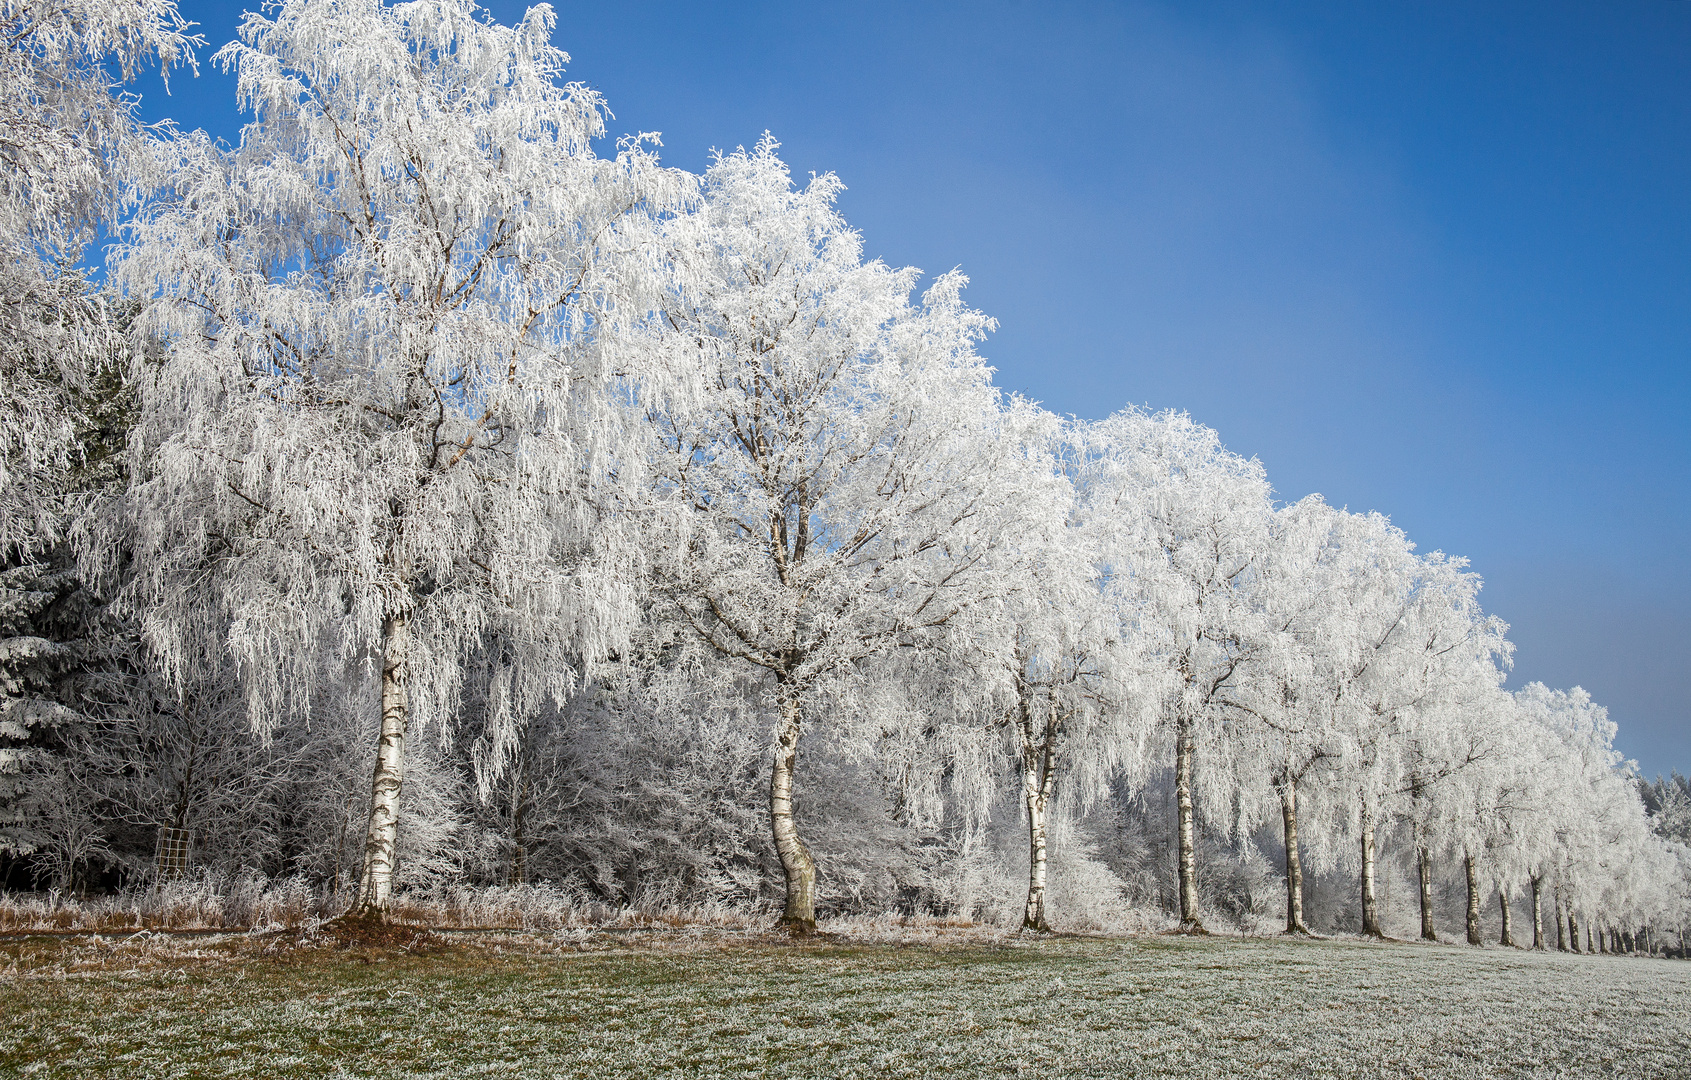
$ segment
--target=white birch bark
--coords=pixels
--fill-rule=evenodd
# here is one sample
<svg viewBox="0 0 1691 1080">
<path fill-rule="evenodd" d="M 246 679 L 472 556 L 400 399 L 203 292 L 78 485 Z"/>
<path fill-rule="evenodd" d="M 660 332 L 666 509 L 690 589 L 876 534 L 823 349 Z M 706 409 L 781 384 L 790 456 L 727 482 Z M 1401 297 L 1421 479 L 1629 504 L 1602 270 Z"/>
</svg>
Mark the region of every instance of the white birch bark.
<svg viewBox="0 0 1691 1080">
<path fill-rule="evenodd" d="M 1050 932 L 1046 911 L 1047 849 L 1047 814 L 1055 788 L 1059 730 L 1059 721 L 1054 706 L 1049 707 L 1045 723 L 1036 725 L 1032 702 L 1025 691 L 1018 706 L 1022 736 L 1023 800 L 1028 819 L 1029 839 L 1029 883 L 1024 912 L 1023 928 L 1039 932 Z"/>
<path fill-rule="evenodd" d="M 1374 937 L 1383 937 L 1379 916 L 1376 892 L 1376 840 L 1373 813 L 1365 798 L 1361 813 L 1361 868 L 1360 873 L 1362 928 L 1364 934 Z"/>
<path fill-rule="evenodd" d="M 1464 863 L 1467 891 L 1466 926 L 1467 941 L 1471 945 L 1483 945 L 1480 932 L 1480 904 L 1479 885 L 1476 860 L 1472 853 L 1464 853 Z"/>
<path fill-rule="evenodd" d="M 1193 785 L 1193 769 L 1195 750 L 1191 719 L 1183 709 L 1178 724 L 1176 740 L 1176 771 L 1175 775 L 1177 810 L 1179 899 L 1181 912 L 1180 933 L 1206 934 L 1199 915 L 1199 903 L 1196 874 L 1195 831 Z"/>
<path fill-rule="evenodd" d="M 1542 905 L 1542 875 L 1534 875 L 1530 881 L 1531 887 L 1533 918 L 1533 943 L 1532 947 L 1534 951 L 1546 951 L 1546 944 L 1544 931 Z"/>
<path fill-rule="evenodd" d="M 409 632 L 405 614 L 390 615 L 384 626 L 381 684 L 381 722 L 359 889 L 355 907 L 360 914 L 382 917 L 390 908 L 396 856 L 399 807 L 405 772 L 405 748 L 409 717 L 407 687 Z"/>
<path fill-rule="evenodd" d="M 797 692 L 789 682 L 783 682 L 778 693 L 779 727 L 773 755 L 770 792 L 770 813 L 773 839 L 784 873 L 786 898 L 781 924 L 796 935 L 815 932 L 815 890 L 816 868 L 814 858 L 798 832 L 794 816 L 794 782 L 798 745 L 802 727 L 802 714 Z"/>
<path fill-rule="evenodd" d="M 1286 777 L 1279 786 L 1282 810 L 1283 830 L 1286 852 L 1287 916 L 1286 932 L 1307 935 L 1308 931 L 1303 918 L 1303 878 L 1299 850 L 1297 808 L 1297 786 L 1293 779 Z"/>
<path fill-rule="evenodd" d="M 1430 853 L 1424 844 L 1416 847 L 1421 927 L 1421 936 L 1424 940 L 1437 941 L 1433 921 Z"/>
</svg>

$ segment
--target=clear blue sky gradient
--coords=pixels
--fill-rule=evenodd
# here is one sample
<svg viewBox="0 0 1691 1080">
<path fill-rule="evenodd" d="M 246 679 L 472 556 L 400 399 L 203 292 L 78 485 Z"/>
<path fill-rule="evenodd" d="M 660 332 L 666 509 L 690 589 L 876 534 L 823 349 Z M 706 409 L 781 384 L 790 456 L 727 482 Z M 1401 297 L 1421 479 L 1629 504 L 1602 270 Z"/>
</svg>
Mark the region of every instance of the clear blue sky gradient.
<svg viewBox="0 0 1691 1080">
<path fill-rule="evenodd" d="M 733 148 L 773 131 L 796 175 L 833 170 L 849 185 L 841 206 L 875 256 L 934 272 L 960 266 L 974 279 L 967 298 L 1002 322 L 985 348 L 1005 385 L 1063 412 L 1098 418 L 1130 402 L 1186 409 L 1240 453 L 1260 457 L 1283 500 L 1319 491 L 1333 504 L 1385 512 L 1422 547 L 1466 555 L 1486 581 L 1486 607 L 1511 623 L 1518 650 L 1509 684 L 1585 685 L 1620 724 L 1619 747 L 1647 773 L 1691 770 L 1691 732 L 1683 684 L 1691 662 L 1691 426 L 1691 2 L 1622 0 L 1612 3 L 1099 3 L 560 3 L 557 42 L 574 56 L 571 75 L 606 94 L 619 131 L 662 131 L 666 162 L 699 171 L 712 147 Z M 144 83 L 144 113 L 237 138 L 231 79 L 209 69 L 197 80 L 177 78 L 173 98 Z M 232 38 L 243 5 L 181 2 L 215 47 Z M 509 23 L 525 5 L 499 2 L 491 11 Z"/>
</svg>

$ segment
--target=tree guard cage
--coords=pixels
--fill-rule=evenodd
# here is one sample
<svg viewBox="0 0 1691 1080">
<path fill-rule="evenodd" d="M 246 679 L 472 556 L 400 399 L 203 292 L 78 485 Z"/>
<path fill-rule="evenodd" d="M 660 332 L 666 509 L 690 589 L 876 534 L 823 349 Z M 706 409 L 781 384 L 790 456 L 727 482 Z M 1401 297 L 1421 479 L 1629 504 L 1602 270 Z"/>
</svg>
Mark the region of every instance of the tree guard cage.
<svg viewBox="0 0 1691 1080">
<path fill-rule="evenodd" d="M 190 867 L 192 833 L 188 830 L 171 826 L 163 826 L 158 831 L 155 854 L 155 864 L 158 882 L 178 880 L 186 875 Z"/>
</svg>

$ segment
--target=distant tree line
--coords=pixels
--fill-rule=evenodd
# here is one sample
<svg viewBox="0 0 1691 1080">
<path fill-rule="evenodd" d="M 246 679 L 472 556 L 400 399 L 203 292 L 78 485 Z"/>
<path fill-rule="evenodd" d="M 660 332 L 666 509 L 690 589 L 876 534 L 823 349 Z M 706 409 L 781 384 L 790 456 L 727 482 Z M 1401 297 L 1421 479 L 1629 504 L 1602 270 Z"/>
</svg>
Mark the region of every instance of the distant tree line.
<svg viewBox="0 0 1691 1080">
<path fill-rule="evenodd" d="M 608 112 L 594 90 L 566 81 L 549 8 L 502 27 L 466 0 L 289 0 L 252 16 L 212 61 L 234 72 L 249 121 L 237 146 L 139 120 L 113 77 L 192 66 L 203 43 L 166 0 L 0 1 L 0 277 L 0 852 L 8 886 L 82 890 L 160 882 L 205 869 L 303 876 L 350 907 L 380 916 L 398 889 L 555 881 L 605 903 L 771 905 L 799 932 L 826 912 L 895 910 L 1012 919 L 1031 929 L 1137 909 L 1198 933 L 1207 919 L 1384 934 L 1390 884 L 1408 879 L 1426 938 L 1453 883 L 1467 941 L 1621 951 L 1679 947 L 1691 915 L 1691 790 L 1682 776 L 1647 784 L 1613 749 L 1615 726 L 1582 689 L 1501 688 L 1513 649 L 1463 559 L 1419 551 L 1385 516 L 1275 498 L 1263 469 L 1182 413 L 1126 409 L 1098 422 L 1058 416 L 996 387 L 976 347 L 995 324 L 961 300 L 966 279 L 867 261 L 829 174 L 795 186 L 772 138 L 717 157 L 701 176 L 661 165 L 645 135 L 602 155 Z M 99 283 L 79 267 L 101 229 L 113 238 Z"/>
</svg>

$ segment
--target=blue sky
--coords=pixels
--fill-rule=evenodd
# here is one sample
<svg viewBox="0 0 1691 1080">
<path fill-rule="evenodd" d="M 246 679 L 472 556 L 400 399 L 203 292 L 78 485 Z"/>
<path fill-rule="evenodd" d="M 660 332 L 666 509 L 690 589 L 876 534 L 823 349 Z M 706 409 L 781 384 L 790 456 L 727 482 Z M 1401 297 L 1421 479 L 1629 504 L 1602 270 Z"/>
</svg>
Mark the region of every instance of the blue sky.
<svg viewBox="0 0 1691 1080">
<path fill-rule="evenodd" d="M 559 4 L 558 43 L 575 57 L 571 75 L 606 94 L 619 131 L 662 131 L 667 163 L 702 170 L 711 147 L 733 148 L 772 130 L 797 175 L 833 170 L 849 185 L 841 207 L 876 256 L 938 272 L 960 265 L 974 280 L 967 297 L 1002 323 L 985 348 L 1005 385 L 1061 411 L 1097 418 L 1129 402 L 1186 409 L 1239 452 L 1260 457 L 1283 500 L 1319 491 L 1332 503 L 1387 513 L 1422 546 L 1467 556 L 1486 581 L 1486 607 L 1511 623 L 1518 649 L 1509 684 L 1585 685 L 1620 724 L 1619 747 L 1648 773 L 1691 770 L 1691 718 L 1680 683 L 1691 666 L 1691 201 L 1691 2 L 1654 0 L 1595 3 L 1006 3 Z M 199 80 L 177 79 L 171 99 L 144 84 L 145 113 L 236 137 L 230 80 L 209 70 Z M 215 47 L 232 37 L 242 5 L 182 2 Z M 512 22 L 524 5 L 492 3 L 496 18 Z"/>
</svg>

